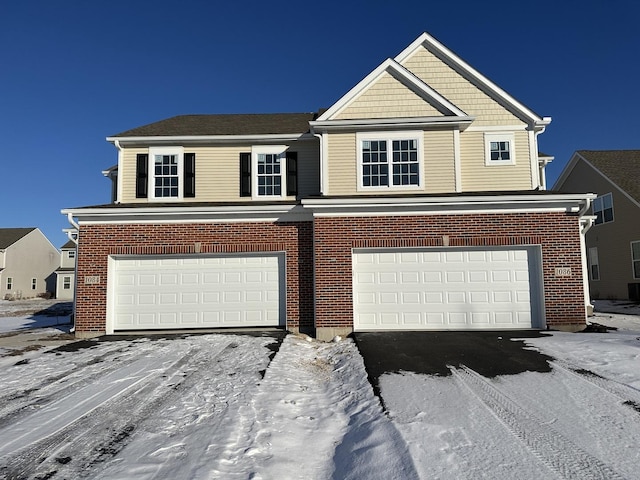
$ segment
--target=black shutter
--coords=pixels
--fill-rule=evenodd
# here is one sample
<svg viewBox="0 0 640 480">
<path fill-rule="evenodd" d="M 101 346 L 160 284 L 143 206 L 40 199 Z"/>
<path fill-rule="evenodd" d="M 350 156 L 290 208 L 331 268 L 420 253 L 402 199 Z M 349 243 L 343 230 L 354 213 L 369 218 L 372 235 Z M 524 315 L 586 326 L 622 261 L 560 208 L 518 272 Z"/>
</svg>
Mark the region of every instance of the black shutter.
<svg viewBox="0 0 640 480">
<path fill-rule="evenodd" d="M 243 197 L 251 196 L 251 153 L 240 153 L 240 196 Z"/>
<path fill-rule="evenodd" d="M 148 154 L 137 154 L 136 179 L 136 198 L 147 198 L 148 194 Z"/>
<path fill-rule="evenodd" d="M 287 174 L 286 178 L 287 188 L 287 196 L 298 196 L 297 159 L 297 152 L 292 152 L 286 151 L 286 164 Z"/>
<path fill-rule="evenodd" d="M 195 153 L 184 153 L 184 185 L 183 196 L 186 198 L 191 198 L 195 197 Z"/>
</svg>

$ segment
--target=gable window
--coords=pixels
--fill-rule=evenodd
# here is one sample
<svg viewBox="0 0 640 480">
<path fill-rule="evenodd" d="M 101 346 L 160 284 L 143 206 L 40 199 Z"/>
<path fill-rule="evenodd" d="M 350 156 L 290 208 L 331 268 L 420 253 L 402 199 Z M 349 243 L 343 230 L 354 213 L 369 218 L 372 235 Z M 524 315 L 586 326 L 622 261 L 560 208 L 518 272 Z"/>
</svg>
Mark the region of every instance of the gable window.
<svg viewBox="0 0 640 480">
<path fill-rule="evenodd" d="M 75 250 L 70 250 L 68 251 L 67 252 L 67 257 L 70 259 L 75 259 L 76 254 Z"/>
<path fill-rule="evenodd" d="M 357 134 L 360 173 L 359 188 L 368 189 L 416 188 L 421 186 L 420 174 L 421 170 L 422 148 L 421 138 L 413 132 L 397 132 L 382 134 Z"/>
<path fill-rule="evenodd" d="M 608 193 L 598 197 L 593 201 L 593 212 L 596 217 L 595 225 L 612 222 L 614 219 L 612 193 Z"/>
<path fill-rule="evenodd" d="M 640 241 L 631 242 L 632 256 L 632 266 L 634 279 L 640 279 Z"/>
<path fill-rule="evenodd" d="M 298 192 L 297 171 L 297 152 L 287 150 L 287 146 L 281 145 L 269 145 L 265 146 L 254 146 L 251 153 L 240 153 L 240 197 L 269 198 L 283 198 L 287 196 L 297 196 Z"/>
<path fill-rule="evenodd" d="M 12 277 L 7 277 L 6 289 L 8 290 L 12 290 L 13 286 L 13 281 Z"/>
<path fill-rule="evenodd" d="M 71 277 L 69 276 L 64 276 L 63 279 L 63 289 L 67 290 L 70 289 L 71 285 Z"/>
<path fill-rule="evenodd" d="M 515 165 L 514 137 L 513 133 L 485 133 L 484 137 L 485 145 L 485 163 L 487 166 L 502 165 Z"/>
<path fill-rule="evenodd" d="M 37 286 L 37 280 L 36 278 L 32 278 L 31 284 L 31 288 L 32 290 L 36 290 Z"/>
<path fill-rule="evenodd" d="M 162 200 L 172 200 L 195 197 L 195 153 L 184 153 L 182 147 L 151 147 L 148 154 L 137 154 L 136 161 L 136 198 L 146 198 Z"/>
<path fill-rule="evenodd" d="M 595 281 L 600 280 L 599 268 L 598 251 L 597 247 L 590 247 L 588 256 L 589 264 L 590 279 Z"/>
</svg>

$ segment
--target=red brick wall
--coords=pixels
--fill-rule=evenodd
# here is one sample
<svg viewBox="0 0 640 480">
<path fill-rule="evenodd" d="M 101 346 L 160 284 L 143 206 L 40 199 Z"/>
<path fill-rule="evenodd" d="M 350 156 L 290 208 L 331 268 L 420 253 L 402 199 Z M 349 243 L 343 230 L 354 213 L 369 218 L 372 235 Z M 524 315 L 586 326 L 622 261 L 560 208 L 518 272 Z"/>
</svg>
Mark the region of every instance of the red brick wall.
<svg viewBox="0 0 640 480">
<path fill-rule="evenodd" d="M 107 283 L 107 264 L 109 255 L 180 254 L 211 253 L 257 252 L 286 251 L 287 311 L 287 328 L 313 328 L 313 273 L 312 222 L 270 223 L 251 223 L 128 225 L 82 225 L 80 229 L 77 262 L 78 285 L 76 295 L 76 330 L 80 333 L 105 332 Z M 99 284 L 85 284 L 86 276 L 100 276 Z"/>
<path fill-rule="evenodd" d="M 352 274 L 352 248 L 439 246 L 476 246 L 505 245 L 542 245 L 542 253 L 546 322 L 548 326 L 584 324 L 585 314 L 580 247 L 579 221 L 577 216 L 561 213 L 522 214 L 507 214 L 353 217 L 321 217 L 314 220 L 316 292 L 316 327 L 351 327 L 353 319 Z M 555 267 L 571 267 L 572 277 L 555 277 Z"/>
</svg>

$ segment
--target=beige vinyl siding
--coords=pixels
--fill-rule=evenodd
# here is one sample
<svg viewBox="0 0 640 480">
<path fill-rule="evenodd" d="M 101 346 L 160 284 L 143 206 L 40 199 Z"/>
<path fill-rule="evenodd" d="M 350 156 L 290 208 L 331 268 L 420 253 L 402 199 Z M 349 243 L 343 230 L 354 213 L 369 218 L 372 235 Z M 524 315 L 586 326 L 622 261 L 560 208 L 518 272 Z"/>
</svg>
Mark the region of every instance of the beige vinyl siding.
<svg viewBox="0 0 640 480">
<path fill-rule="evenodd" d="M 476 117 L 473 126 L 502 125 L 517 125 L 525 123 L 510 112 L 430 52 L 425 47 L 421 47 L 401 64 L 448 100 L 469 115 Z"/>
<path fill-rule="evenodd" d="M 455 191 L 454 139 L 452 130 L 437 130 L 433 131 L 425 131 L 424 136 L 424 153 L 423 184 L 427 193 L 446 193 Z"/>
<path fill-rule="evenodd" d="M 340 120 L 345 119 L 362 119 L 434 116 L 442 116 L 443 114 L 398 80 L 388 73 L 384 73 L 377 81 L 348 105 L 336 118 Z"/>
<path fill-rule="evenodd" d="M 240 197 L 239 156 L 241 152 L 251 152 L 252 145 L 227 145 L 223 146 L 184 147 L 185 153 L 196 153 L 196 197 L 185 200 L 201 202 L 252 201 L 252 197 Z M 289 150 L 298 152 L 298 170 L 299 196 L 319 194 L 319 148 L 317 139 L 303 140 L 290 143 Z M 122 163 L 120 167 L 123 181 L 121 203 L 147 203 L 148 199 L 135 199 L 136 167 L 136 156 L 140 153 L 149 153 L 147 148 L 131 148 L 124 151 Z M 289 200 L 294 197 L 284 197 Z"/>
<path fill-rule="evenodd" d="M 328 150 L 327 154 L 328 158 L 328 186 L 330 195 L 351 195 L 357 193 L 357 169 L 358 163 L 357 159 L 356 138 L 355 133 L 332 133 L 328 135 Z"/>
<path fill-rule="evenodd" d="M 467 192 L 474 191 L 497 191 L 528 190 L 532 189 L 531 168 L 529 153 L 529 139 L 528 132 L 524 131 L 514 132 L 515 152 L 516 164 L 510 165 L 486 166 L 485 161 L 485 150 L 484 133 L 472 131 L 460 133 L 461 163 L 461 178 L 462 190 Z"/>
</svg>

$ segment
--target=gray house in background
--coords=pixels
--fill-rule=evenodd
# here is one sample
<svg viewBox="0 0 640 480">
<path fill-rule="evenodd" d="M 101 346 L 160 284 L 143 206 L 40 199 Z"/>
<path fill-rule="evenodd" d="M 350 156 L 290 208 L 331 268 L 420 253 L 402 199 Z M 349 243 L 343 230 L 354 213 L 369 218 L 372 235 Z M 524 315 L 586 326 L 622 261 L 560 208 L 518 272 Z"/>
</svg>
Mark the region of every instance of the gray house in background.
<svg viewBox="0 0 640 480">
<path fill-rule="evenodd" d="M 55 272 L 59 265 L 60 253 L 37 227 L 29 228 L 0 228 L 0 298 L 9 299 L 31 298 L 47 292 L 55 296 L 56 280 Z"/>
<path fill-rule="evenodd" d="M 627 299 L 640 301 L 640 150 L 577 150 L 552 189 L 563 192 L 594 192 L 599 196 L 593 201 L 591 214 L 596 217 L 593 225 L 585 237 L 589 273 L 590 293 L 592 299 Z"/>
<path fill-rule="evenodd" d="M 74 300 L 75 284 L 76 248 L 76 244 L 70 240 L 61 247 L 60 261 L 60 265 L 56 272 L 57 281 L 56 282 L 56 298 L 63 300 Z"/>
</svg>

